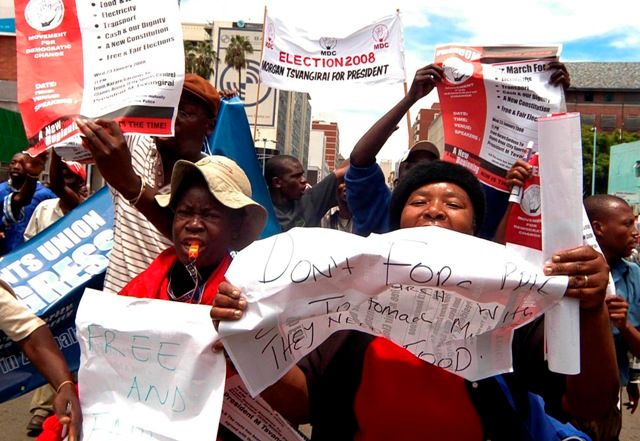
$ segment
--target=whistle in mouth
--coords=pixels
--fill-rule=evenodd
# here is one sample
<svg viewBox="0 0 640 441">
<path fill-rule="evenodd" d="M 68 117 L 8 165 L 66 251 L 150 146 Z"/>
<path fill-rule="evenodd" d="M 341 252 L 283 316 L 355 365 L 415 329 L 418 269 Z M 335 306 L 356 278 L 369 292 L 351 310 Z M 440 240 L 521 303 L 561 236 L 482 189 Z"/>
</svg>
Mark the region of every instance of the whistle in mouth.
<svg viewBox="0 0 640 441">
<path fill-rule="evenodd" d="M 188 255 L 189 259 L 194 260 L 196 260 L 198 256 L 199 252 L 199 244 L 194 242 L 190 246 L 188 250 Z"/>
</svg>

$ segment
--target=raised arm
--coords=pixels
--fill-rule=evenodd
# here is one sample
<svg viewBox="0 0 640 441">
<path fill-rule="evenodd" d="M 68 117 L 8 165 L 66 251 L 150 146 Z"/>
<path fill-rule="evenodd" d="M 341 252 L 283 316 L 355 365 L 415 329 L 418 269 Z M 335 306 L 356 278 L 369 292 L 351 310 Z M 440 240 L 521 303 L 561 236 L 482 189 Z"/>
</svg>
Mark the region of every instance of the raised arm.
<svg viewBox="0 0 640 441">
<path fill-rule="evenodd" d="M 84 196 L 68 187 L 65 183 L 63 171 L 64 163 L 58 154 L 52 148 L 51 155 L 51 159 L 49 167 L 49 187 L 60 199 L 61 203 L 67 210 L 71 210 L 81 203 L 85 198 Z"/>
<path fill-rule="evenodd" d="M 517 160 L 506 174 L 506 183 L 509 191 L 509 193 L 514 186 L 522 187 L 531 174 L 532 166 L 523 160 Z M 506 241 L 506 230 L 509 213 L 513 203 L 509 202 L 502 218 L 496 230 L 493 241 L 504 245 Z"/>
<path fill-rule="evenodd" d="M 14 220 L 18 220 L 21 215 L 21 210 L 25 207 L 30 204 L 37 188 L 38 178 L 41 172 L 43 171 L 46 160 L 46 154 L 43 154 L 36 157 L 32 157 L 28 154 L 24 154 L 24 166 L 26 174 L 24 182 L 18 192 L 14 192 L 9 196 L 11 199 L 10 204 L 11 214 Z"/>
<path fill-rule="evenodd" d="M 371 127 L 360 139 L 356 144 L 350 156 L 351 164 L 360 167 L 365 167 L 374 163 L 376 156 L 387 140 L 395 130 L 397 125 L 412 105 L 432 91 L 435 86 L 443 77 L 443 71 L 441 67 L 434 64 L 431 64 L 416 71 L 415 76 L 407 95 L 403 98 Z"/>
<path fill-rule="evenodd" d="M 157 204 L 154 198 L 158 191 L 146 185 L 141 177 L 135 173 L 132 164 L 131 153 L 124 137 L 117 123 L 111 120 L 99 120 L 95 121 L 78 120 L 78 125 L 83 134 L 84 144 L 91 152 L 100 172 L 106 181 L 127 200 L 133 205 L 166 237 L 171 237 L 171 228 L 173 215 L 170 209 L 161 207 Z"/>
</svg>

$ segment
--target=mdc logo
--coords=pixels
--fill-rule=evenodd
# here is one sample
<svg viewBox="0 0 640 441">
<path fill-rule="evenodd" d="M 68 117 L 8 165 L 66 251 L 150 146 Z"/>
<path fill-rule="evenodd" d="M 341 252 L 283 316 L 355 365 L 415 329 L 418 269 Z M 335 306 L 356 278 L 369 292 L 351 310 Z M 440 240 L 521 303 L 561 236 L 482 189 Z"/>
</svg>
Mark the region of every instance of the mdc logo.
<svg viewBox="0 0 640 441">
<path fill-rule="evenodd" d="M 330 55 L 328 56 L 336 55 L 336 51 L 334 50 L 337 44 L 337 38 L 323 37 L 319 41 L 320 47 L 323 49 L 320 51 L 321 55 Z"/>
<path fill-rule="evenodd" d="M 273 49 L 274 45 L 275 33 L 275 31 L 273 23 L 269 23 L 267 27 L 266 36 L 265 46 L 270 49 Z"/>
<path fill-rule="evenodd" d="M 372 34 L 372 38 L 374 42 L 374 49 L 381 49 L 388 48 L 389 44 L 387 40 L 389 35 L 388 27 L 384 24 L 377 24 L 373 29 Z"/>
</svg>

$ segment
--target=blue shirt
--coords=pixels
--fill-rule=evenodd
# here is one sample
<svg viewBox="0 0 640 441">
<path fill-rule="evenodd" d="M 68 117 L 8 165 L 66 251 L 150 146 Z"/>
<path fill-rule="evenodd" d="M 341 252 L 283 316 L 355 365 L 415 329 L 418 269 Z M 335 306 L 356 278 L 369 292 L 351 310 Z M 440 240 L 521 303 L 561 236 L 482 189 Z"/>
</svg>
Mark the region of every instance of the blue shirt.
<svg viewBox="0 0 640 441">
<path fill-rule="evenodd" d="M 5 234 L 4 240 L 0 242 L 0 253 L 3 255 L 11 251 L 18 246 L 24 243 L 24 232 L 33 213 L 36 207 L 41 201 L 57 197 L 51 190 L 37 181 L 36 189 L 30 204 L 27 205 L 22 209 L 18 219 L 12 219 L 11 215 L 7 216 L 4 207 L 9 205 L 5 202 L 13 193 L 19 190 L 12 187 L 10 181 L 0 182 L 0 202 L 3 208 L 0 214 L 0 223 L 4 226 Z"/>
<path fill-rule="evenodd" d="M 617 295 L 623 297 L 627 302 L 629 306 L 627 318 L 627 322 L 637 329 L 640 329 L 640 268 L 637 264 L 620 259 L 619 261 L 612 265 L 611 271 L 614 282 Z M 629 372 L 628 347 L 616 327 L 613 330 L 618 365 L 620 372 L 620 381 L 623 386 L 627 384 L 629 380 Z"/>
<path fill-rule="evenodd" d="M 372 233 L 385 233 L 389 231 L 389 205 L 391 198 L 391 193 L 385 182 L 384 174 L 376 163 L 367 167 L 358 167 L 350 165 L 345 176 L 345 181 L 347 188 L 347 203 L 352 213 L 352 232 L 362 236 L 367 236 Z"/>
</svg>

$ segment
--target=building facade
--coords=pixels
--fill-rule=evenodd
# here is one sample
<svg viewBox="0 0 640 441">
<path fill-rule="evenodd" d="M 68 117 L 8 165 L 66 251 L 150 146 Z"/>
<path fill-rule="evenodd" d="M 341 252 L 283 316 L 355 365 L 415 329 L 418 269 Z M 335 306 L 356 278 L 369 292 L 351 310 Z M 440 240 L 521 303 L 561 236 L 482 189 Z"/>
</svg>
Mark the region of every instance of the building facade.
<svg viewBox="0 0 640 441">
<path fill-rule="evenodd" d="M 339 154 L 339 128 L 337 123 L 318 120 L 314 120 L 312 123 L 312 131 L 320 131 L 324 133 L 325 137 L 325 154 L 324 159 L 330 171 L 333 170 L 341 164 L 338 158 Z"/>
<path fill-rule="evenodd" d="M 583 124 L 597 127 L 598 130 L 609 131 L 620 130 L 618 131 L 640 132 L 640 62 L 566 62 L 571 80 L 571 85 L 565 94 L 568 112 L 581 112 L 581 119 Z"/>
</svg>

